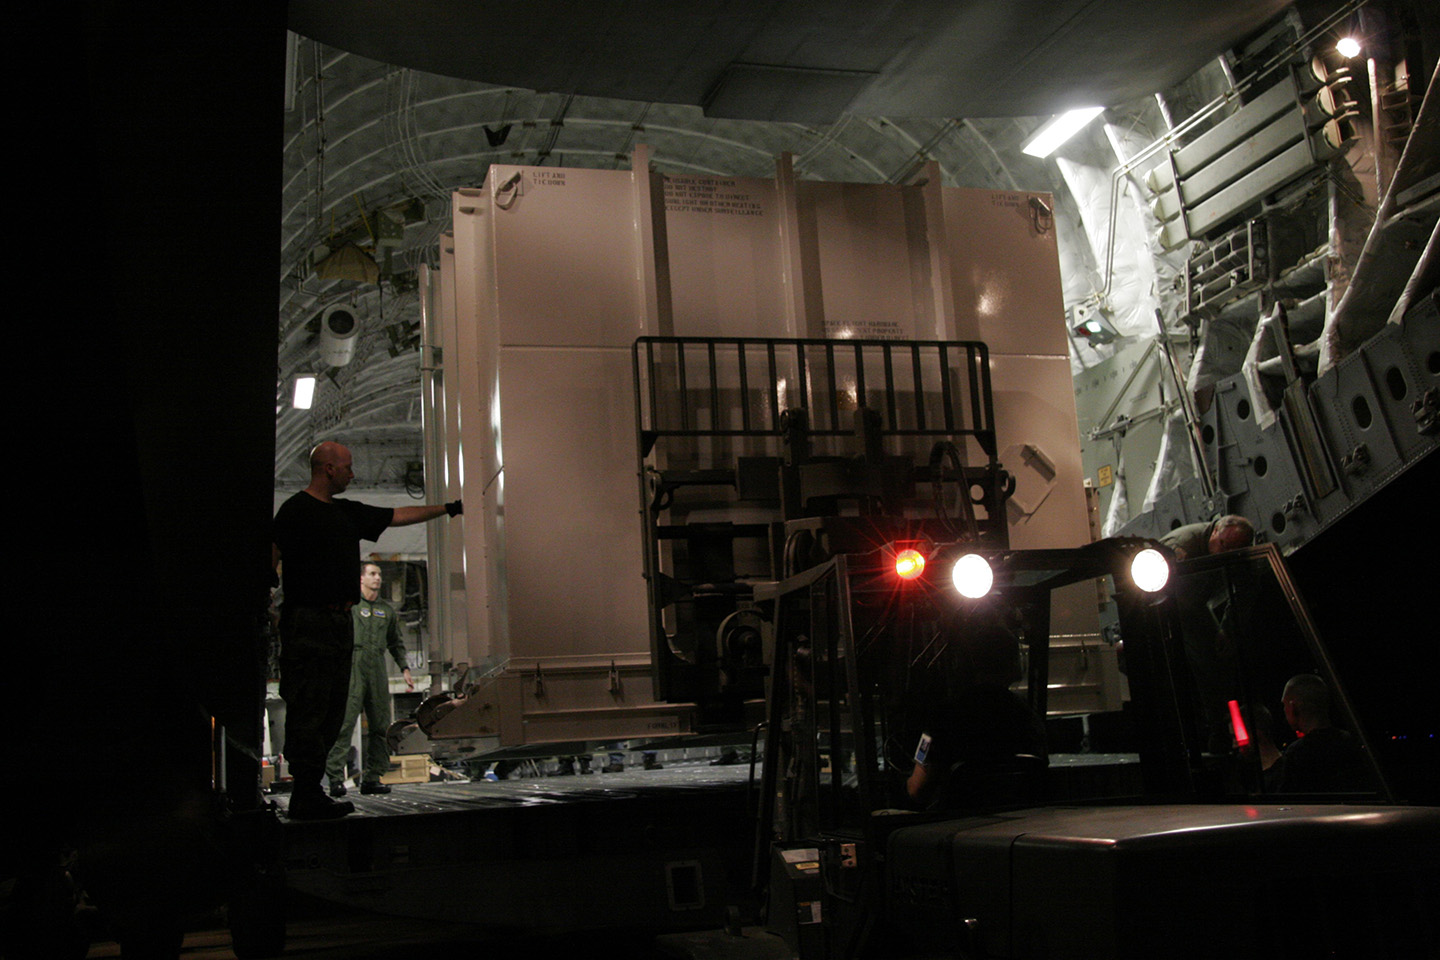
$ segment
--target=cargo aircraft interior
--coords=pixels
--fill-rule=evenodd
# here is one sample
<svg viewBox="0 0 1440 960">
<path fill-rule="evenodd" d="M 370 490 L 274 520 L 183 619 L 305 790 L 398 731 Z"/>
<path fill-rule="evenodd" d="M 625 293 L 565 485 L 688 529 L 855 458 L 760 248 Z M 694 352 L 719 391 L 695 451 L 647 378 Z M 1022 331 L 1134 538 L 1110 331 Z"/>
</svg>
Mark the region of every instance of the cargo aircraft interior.
<svg viewBox="0 0 1440 960">
<path fill-rule="evenodd" d="M 848 958 L 1440 957 L 1440 631 L 1432 608 L 1440 514 L 1440 12 L 1422 0 L 1239 0 L 565 2 L 294 0 L 262 10 L 202 10 L 165 0 L 144 10 L 87 2 L 70 59 L 36 121 L 48 138 L 18 220 L 47 229 L 36 287 L 57 320 L 26 346 L 18 449 L 35 452 L 39 507 L 21 507 L 26 580 L 10 791 L 31 809 L 12 821 L 0 884 L 0 958 L 409 957 L 457 948 L 505 957 Z M 285 512 L 321 492 L 372 506 L 343 603 L 318 604 Z M 298 617 L 323 608 L 345 625 L 339 692 L 352 702 L 317 788 Z M 57 13 L 35 11 L 22 35 L 53 29 Z"/>
</svg>

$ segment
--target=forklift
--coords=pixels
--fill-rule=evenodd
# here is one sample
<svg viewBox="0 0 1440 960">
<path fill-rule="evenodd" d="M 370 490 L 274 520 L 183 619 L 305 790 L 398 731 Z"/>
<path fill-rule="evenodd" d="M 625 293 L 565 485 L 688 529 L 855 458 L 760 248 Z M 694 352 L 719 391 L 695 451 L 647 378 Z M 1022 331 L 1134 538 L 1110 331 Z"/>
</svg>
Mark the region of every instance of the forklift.
<svg viewBox="0 0 1440 960">
<path fill-rule="evenodd" d="M 662 686 L 708 705 L 716 720 L 738 716 L 737 699 L 764 690 L 764 759 L 757 790 L 749 925 L 738 907 L 727 930 L 659 937 L 666 956 L 757 958 L 947 957 L 977 958 L 1433 956 L 1440 939 L 1440 810 L 1399 805 L 1279 552 L 1272 543 L 1181 561 L 1159 540 L 1114 537 L 1065 549 L 1010 549 L 1004 503 L 1014 484 L 997 460 L 983 345 L 902 342 L 710 341 L 646 338 L 636 344 L 636 375 L 655 658 Z M 1128 695 L 1113 750 L 1051 751 L 1045 735 L 1056 594 L 1091 583 L 1104 636 L 1122 652 Z M 1298 674 L 1317 676 L 1330 696 L 1329 714 L 1349 752 L 1344 773 L 1321 787 L 1284 782 L 1282 688 Z M 846 435 L 838 410 L 787 408 L 773 391 L 786 357 L 827 387 L 803 396 L 834 399 L 838 353 L 854 350 L 852 373 L 873 349 L 885 374 L 855 391 L 848 451 L 817 443 Z M 918 359 L 906 389 L 895 389 L 896 358 L 944 351 L 967 356 L 966 375 L 926 386 Z M 739 556 L 768 558 L 770 576 L 745 576 Z M 746 453 L 743 440 L 779 437 L 779 453 Z M 934 444 L 928 456 L 895 446 L 919 437 Z M 716 523 L 727 505 L 750 523 Z M 730 627 L 739 619 L 752 625 L 745 644 Z M 715 467 L 717 449 L 735 458 L 732 470 Z M 964 454 L 978 447 L 988 459 L 972 466 Z M 765 549 L 737 549 L 746 537 Z"/>
</svg>

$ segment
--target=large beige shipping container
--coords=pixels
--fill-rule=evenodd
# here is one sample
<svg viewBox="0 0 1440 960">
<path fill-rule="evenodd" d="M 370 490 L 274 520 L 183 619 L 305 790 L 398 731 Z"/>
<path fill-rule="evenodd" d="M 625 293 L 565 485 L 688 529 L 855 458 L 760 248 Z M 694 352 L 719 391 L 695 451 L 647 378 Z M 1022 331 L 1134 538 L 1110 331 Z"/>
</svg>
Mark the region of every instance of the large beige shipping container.
<svg viewBox="0 0 1440 960">
<path fill-rule="evenodd" d="M 452 227 L 429 291 L 432 330 L 442 358 L 428 415 L 445 496 L 464 496 L 463 534 L 437 543 L 432 558 L 444 658 L 476 665 L 464 704 L 431 728 L 431 737 L 482 737 L 502 746 L 571 739 L 605 740 L 689 732 L 694 716 L 686 704 L 656 703 L 652 693 L 631 349 L 641 336 L 982 340 L 989 345 L 1000 461 L 1017 480 L 1008 518 L 1011 547 L 1075 547 L 1091 539 L 1068 357 L 1054 222 L 1049 195 L 943 187 L 933 165 L 911 186 L 799 181 L 782 155 L 775 180 L 660 175 L 640 147 L 629 171 L 495 165 L 481 188 L 454 194 Z M 1051 698 L 1063 710 L 1115 709 L 1117 676 L 1097 637 L 1094 589 L 1064 595 L 1052 615 L 1058 658 L 1077 645 L 1090 676 L 1070 683 L 1064 667 L 1052 664 L 1052 683 L 1081 693 L 1080 699 Z"/>
</svg>

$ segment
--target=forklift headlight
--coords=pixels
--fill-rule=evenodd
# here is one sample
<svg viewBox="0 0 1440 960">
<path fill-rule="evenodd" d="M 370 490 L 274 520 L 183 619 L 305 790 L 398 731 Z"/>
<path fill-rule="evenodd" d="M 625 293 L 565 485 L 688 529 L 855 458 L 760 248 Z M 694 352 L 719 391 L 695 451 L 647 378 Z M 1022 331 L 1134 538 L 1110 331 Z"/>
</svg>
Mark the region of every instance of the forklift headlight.
<svg viewBox="0 0 1440 960">
<path fill-rule="evenodd" d="M 1170 574 L 1168 562 L 1158 550 L 1147 548 L 1137 553 L 1131 560 L 1130 573 L 1132 581 L 1140 590 L 1151 593 L 1158 592 L 1167 584 Z"/>
<path fill-rule="evenodd" d="M 894 566 L 896 574 L 903 580 L 914 580 L 922 574 L 925 566 L 925 556 L 913 549 L 903 549 L 896 554 Z"/>
<path fill-rule="evenodd" d="M 982 556 L 975 554 L 966 554 L 957 561 L 952 572 L 952 580 L 958 592 L 969 599 L 980 599 L 989 593 L 993 585 L 994 576 L 991 566 Z"/>
</svg>

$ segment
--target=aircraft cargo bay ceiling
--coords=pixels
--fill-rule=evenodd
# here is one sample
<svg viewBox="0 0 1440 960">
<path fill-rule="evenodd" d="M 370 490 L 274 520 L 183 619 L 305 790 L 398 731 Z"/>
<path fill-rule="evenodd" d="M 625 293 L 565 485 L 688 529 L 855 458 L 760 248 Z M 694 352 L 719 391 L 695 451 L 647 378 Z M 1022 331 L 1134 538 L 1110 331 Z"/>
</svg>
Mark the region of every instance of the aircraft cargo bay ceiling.
<svg viewBox="0 0 1440 960">
<path fill-rule="evenodd" d="M 780 153 L 792 153 L 797 177 L 840 182 L 909 182 L 932 160 L 947 185 L 1054 193 L 1067 309 L 1130 281 L 1173 299 L 1173 279 L 1184 263 L 1145 242 L 1106 247 L 1112 170 L 1202 111 L 1213 111 L 1198 133 L 1239 107 L 1248 77 L 1303 48 L 1326 46 L 1370 7 L 1357 1 L 1290 7 L 1272 0 L 1030 2 L 915 0 L 888 3 L 750 2 L 379 2 L 375 0 L 291 0 L 287 88 L 277 393 L 276 489 L 303 487 L 307 449 L 323 438 L 344 441 L 356 452 L 357 488 L 419 490 L 421 450 L 418 269 L 433 260 L 456 188 L 480 186 L 491 163 L 628 169 L 635 146 L 645 143 L 661 173 L 770 178 Z M 1047 160 L 1021 154 L 1025 140 L 1055 112 L 1082 105 L 1106 107 L 1104 116 Z M 344 363 L 321 353 L 320 318 L 328 308 L 351 312 L 357 325 Z M 320 375 L 312 409 L 291 408 L 292 385 L 299 374 Z M 1076 344 L 1077 364 L 1098 360 L 1087 345 Z"/>
<path fill-rule="evenodd" d="M 375 59 L 452 77 L 581 95 L 702 106 L 711 117 L 829 124 L 845 113 L 875 117 L 975 117 L 1047 115 L 1072 107 L 1115 104 L 1167 88 L 1192 73 L 1225 48 L 1263 25 L 1286 6 L 1279 0 L 895 0 L 889 2 L 817 0 L 617 0 L 583 3 L 554 0 L 393 3 L 382 0 L 291 0 L 290 27 L 308 37 Z"/>
</svg>

